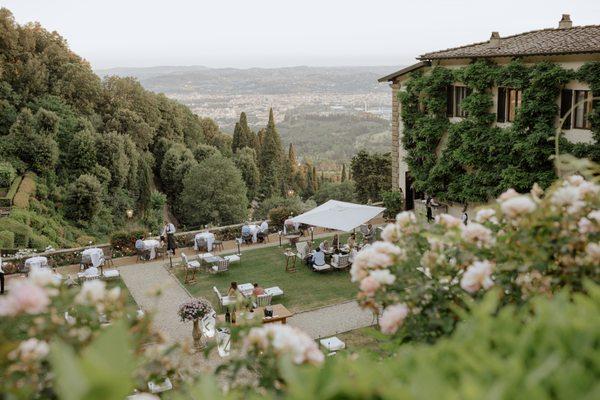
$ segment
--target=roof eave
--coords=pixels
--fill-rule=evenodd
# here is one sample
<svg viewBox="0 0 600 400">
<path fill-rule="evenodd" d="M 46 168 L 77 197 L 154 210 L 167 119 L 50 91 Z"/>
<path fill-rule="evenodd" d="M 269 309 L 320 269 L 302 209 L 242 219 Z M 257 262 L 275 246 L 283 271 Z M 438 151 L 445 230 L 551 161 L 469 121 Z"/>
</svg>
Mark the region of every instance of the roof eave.
<svg viewBox="0 0 600 400">
<path fill-rule="evenodd" d="M 398 77 L 414 71 L 423 67 L 431 65 L 429 61 L 428 61 L 423 60 L 419 62 L 404 68 L 400 70 L 388 75 L 378 79 L 378 82 L 387 82 L 392 81 Z"/>
<path fill-rule="evenodd" d="M 446 56 L 438 56 L 424 55 L 417 57 L 417 59 L 426 62 L 430 62 L 434 60 L 464 59 L 490 58 L 511 57 L 519 57 L 542 56 L 572 55 L 581 54 L 593 54 L 600 53 L 600 50 L 591 50 L 587 51 L 581 50 L 576 51 L 568 52 L 551 52 L 553 53 L 545 52 L 534 53 L 518 54 L 511 53 L 488 55 L 468 55 Z"/>
</svg>

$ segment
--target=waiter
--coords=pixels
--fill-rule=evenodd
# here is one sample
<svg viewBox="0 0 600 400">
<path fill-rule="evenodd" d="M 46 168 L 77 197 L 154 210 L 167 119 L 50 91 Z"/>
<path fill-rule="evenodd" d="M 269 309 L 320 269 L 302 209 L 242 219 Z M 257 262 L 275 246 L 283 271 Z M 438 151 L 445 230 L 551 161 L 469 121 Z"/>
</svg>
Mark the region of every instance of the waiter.
<svg viewBox="0 0 600 400">
<path fill-rule="evenodd" d="M 176 244 L 175 241 L 174 234 L 176 231 L 175 226 L 167 220 L 165 220 L 164 223 L 165 224 L 162 235 L 164 237 L 166 237 L 167 243 L 167 250 L 172 252 L 173 255 L 175 255 Z"/>
</svg>

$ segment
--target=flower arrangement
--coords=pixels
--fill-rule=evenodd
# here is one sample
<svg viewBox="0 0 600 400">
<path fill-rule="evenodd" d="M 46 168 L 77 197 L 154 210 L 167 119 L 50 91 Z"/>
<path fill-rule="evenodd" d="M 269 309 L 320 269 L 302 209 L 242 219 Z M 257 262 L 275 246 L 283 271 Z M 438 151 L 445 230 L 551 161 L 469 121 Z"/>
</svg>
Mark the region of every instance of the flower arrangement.
<svg viewBox="0 0 600 400">
<path fill-rule="evenodd" d="M 212 305 L 205 299 L 200 298 L 198 299 L 194 299 L 180 305 L 178 313 L 180 317 L 182 322 L 189 321 L 193 321 L 204 317 L 209 314 L 213 311 Z"/>
<path fill-rule="evenodd" d="M 419 340 L 433 341 L 438 337 L 452 332 L 460 316 L 456 310 L 468 308 L 472 298 L 479 298 L 492 287 L 501 287 L 501 305 L 511 304 L 521 305 L 537 294 L 551 295 L 565 285 L 580 292 L 585 278 L 597 281 L 600 277 L 600 185 L 575 174 L 556 183 L 545 191 L 535 184 L 530 193 L 521 194 L 511 189 L 502 194 L 495 203 L 478 210 L 473 222 L 465 226 L 455 217 L 445 214 L 438 216 L 434 224 L 422 224 L 411 211 L 398 214 L 395 222 L 387 225 L 382 232 L 382 241 L 361 251 L 357 256 L 351 270 L 351 277 L 359 286 L 358 299 L 362 305 L 381 315 L 380 326 L 384 333 L 393 334 L 401 330 L 403 337 Z"/>
</svg>

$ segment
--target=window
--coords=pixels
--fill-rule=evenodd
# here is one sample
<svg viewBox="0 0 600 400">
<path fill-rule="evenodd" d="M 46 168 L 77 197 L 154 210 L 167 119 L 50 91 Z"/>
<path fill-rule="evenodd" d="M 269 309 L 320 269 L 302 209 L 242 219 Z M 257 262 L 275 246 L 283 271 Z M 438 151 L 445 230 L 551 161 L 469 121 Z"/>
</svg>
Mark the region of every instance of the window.
<svg viewBox="0 0 600 400">
<path fill-rule="evenodd" d="M 466 112 L 462 108 L 462 101 L 471 93 L 471 89 L 464 86 L 450 85 L 447 89 L 447 117 L 466 117 Z"/>
<path fill-rule="evenodd" d="M 591 101 L 589 101 L 582 103 L 584 100 L 591 99 L 592 95 L 591 91 L 587 90 L 579 90 L 563 89 L 561 93 L 561 104 L 560 115 L 562 119 L 571 108 L 573 105 L 577 105 L 569 117 L 563 122 L 563 129 L 569 129 L 573 128 L 580 129 L 591 129 L 591 124 L 588 117 L 592 110 L 593 105 Z"/>
<path fill-rule="evenodd" d="M 514 88 L 499 87 L 498 92 L 497 122 L 513 122 L 515 118 L 517 109 L 520 108 L 522 99 L 522 94 L 521 90 L 513 89 Z"/>
</svg>

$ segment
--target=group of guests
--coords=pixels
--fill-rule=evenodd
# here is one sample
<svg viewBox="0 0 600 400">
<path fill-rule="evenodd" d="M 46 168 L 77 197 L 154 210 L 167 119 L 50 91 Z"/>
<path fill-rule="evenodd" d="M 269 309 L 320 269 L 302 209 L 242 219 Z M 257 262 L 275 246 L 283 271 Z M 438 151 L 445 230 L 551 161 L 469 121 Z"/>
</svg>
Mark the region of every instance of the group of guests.
<svg viewBox="0 0 600 400">
<path fill-rule="evenodd" d="M 249 310 L 253 310 L 253 303 L 258 296 L 266 294 L 265 289 L 261 287 L 258 283 L 253 283 L 253 289 L 250 297 L 250 301 L 243 295 L 239 289 L 236 281 L 232 281 L 228 290 L 227 295 L 230 299 L 235 300 L 236 305 L 245 305 Z M 236 307 L 231 307 L 227 309 L 225 317 L 227 322 L 236 323 Z"/>
<path fill-rule="evenodd" d="M 242 228 L 242 237 L 247 243 L 251 239 L 252 243 L 258 242 L 263 243 L 268 235 L 269 233 L 269 229 L 268 220 L 263 220 L 260 225 L 251 225 L 248 221 Z"/>
<path fill-rule="evenodd" d="M 307 244 L 307 252 L 304 260 L 309 267 L 326 265 L 326 254 L 338 255 L 342 253 L 339 235 L 335 233 L 331 244 L 326 240 L 322 241 L 314 250 L 311 249 L 312 245 L 310 241 Z M 357 251 L 356 236 L 353 232 L 349 237 L 346 245 L 347 251 L 351 254 Z"/>
</svg>

